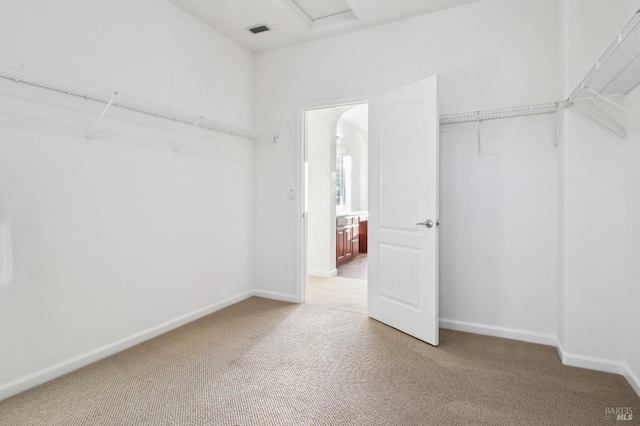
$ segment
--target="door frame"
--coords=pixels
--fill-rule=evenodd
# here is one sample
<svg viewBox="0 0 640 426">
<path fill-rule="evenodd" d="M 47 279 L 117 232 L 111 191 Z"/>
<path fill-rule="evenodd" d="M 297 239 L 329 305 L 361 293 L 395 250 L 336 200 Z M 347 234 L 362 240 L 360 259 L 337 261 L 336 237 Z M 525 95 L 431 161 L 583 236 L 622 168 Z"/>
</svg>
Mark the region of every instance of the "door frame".
<svg viewBox="0 0 640 426">
<path fill-rule="evenodd" d="M 313 110 L 340 107 L 368 103 L 370 98 L 374 95 L 366 95 L 360 96 L 328 99 L 319 101 L 306 102 L 297 105 L 296 114 L 297 119 L 296 136 L 297 141 L 296 146 L 296 185 L 294 190 L 297 195 L 296 200 L 296 219 L 295 223 L 296 247 L 296 286 L 295 299 L 296 303 L 304 303 L 306 299 L 307 253 L 307 222 L 304 209 L 306 196 L 305 183 L 305 159 L 307 151 L 306 129 L 305 112 Z M 369 206 L 370 210 L 375 207 Z"/>
</svg>

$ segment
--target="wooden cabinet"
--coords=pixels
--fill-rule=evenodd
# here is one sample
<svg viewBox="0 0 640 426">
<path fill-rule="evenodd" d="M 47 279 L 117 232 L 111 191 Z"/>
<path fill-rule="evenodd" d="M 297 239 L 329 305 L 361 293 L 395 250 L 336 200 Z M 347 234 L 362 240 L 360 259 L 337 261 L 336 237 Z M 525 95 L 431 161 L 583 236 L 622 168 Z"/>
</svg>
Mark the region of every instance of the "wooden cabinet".
<svg viewBox="0 0 640 426">
<path fill-rule="evenodd" d="M 362 252 L 366 252 L 366 234 L 365 237 L 365 247 L 363 247 L 361 239 L 363 235 L 361 229 L 362 225 L 359 216 L 353 216 L 349 217 L 341 217 L 336 219 L 336 260 L 337 266 L 352 259 Z M 366 220 L 365 222 L 365 233 L 366 231 Z"/>
<path fill-rule="evenodd" d="M 353 234 L 351 225 L 345 228 L 345 258 L 351 257 L 353 256 L 352 243 Z"/>
<path fill-rule="evenodd" d="M 359 222 L 359 253 L 367 253 L 368 241 L 368 222 L 367 217 Z"/>
<path fill-rule="evenodd" d="M 345 228 L 337 228 L 336 233 L 336 260 L 338 264 L 341 263 L 345 260 L 346 252 L 346 239 Z"/>
<path fill-rule="evenodd" d="M 336 261 L 338 265 L 349 260 L 353 258 L 353 231 L 351 225 L 345 225 L 347 226 L 338 227 L 336 230 Z"/>
</svg>

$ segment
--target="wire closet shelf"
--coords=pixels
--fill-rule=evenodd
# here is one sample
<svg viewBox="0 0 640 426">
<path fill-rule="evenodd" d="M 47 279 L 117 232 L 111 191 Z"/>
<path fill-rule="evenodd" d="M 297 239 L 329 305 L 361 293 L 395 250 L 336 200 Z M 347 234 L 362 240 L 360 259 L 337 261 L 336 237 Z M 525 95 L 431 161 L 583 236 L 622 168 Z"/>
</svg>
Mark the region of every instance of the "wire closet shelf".
<svg viewBox="0 0 640 426">
<path fill-rule="evenodd" d="M 626 95 L 640 84 L 640 9 L 632 17 L 619 33 L 566 101 L 551 103 L 450 114 L 440 115 L 440 124 L 449 124 L 469 122 L 478 122 L 486 120 L 533 115 L 557 113 L 558 110 L 576 105 L 581 101 L 597 98 L 613 106 L 629 116 L 640 119 L 640 115 L 634 113 L 612 100 L 610 96 L 619 95 Z M 595 117 L 596 121 L 603 123 Z"/>
<path fill-rule="evenodd" d="M 57 75 L 30 68 L 24 65 L 0 59 L 0 78 L 22 84 L 61 93 L 106 105 L 103 115 L 109 107 L 119 108 L 184 124 L 191 126 L 228 134 L 253 140 L 275 140 L 275 137 L 186 112 L 181 110 L 119 93 Z"/>
<path fill-rule="evenodd" d="M 578 99 L 596 96 L 625 95 L 635 88 L 640 82 L 640 11 L 638 11 L 624 27 L 590 70 L 577 88 L 573 91 L 568 100 L 571 105 Z"/>
<path fill-rule="evenodd" d="M 631 116 L 639 117 L 611 100 L 608 96 L 617 95 L 625 95 L 640 84 L 640 9 L 624 27 L 566 101 L 441 115 L 439 121 L 442 125 L 546 114 L 557 114 L 559 109 L 573 106 L 578 101 L 595 97 L 603 100 Z M 255 140 L 266 139 L 276 141 L 277 137 L 263 134 L 147 101 L 71 80 L 64 77 L 46 73 L 18 64 L 0 59 L 0 78 L 106 104 L 105 112 L 111 106 L 129 110 L 197 127 Z"/>
<path fill-rule="evenodd" d="M 558 109 L 564 107 L 564 103 L 557 102 L 555 103 L 550 103 L 513 107 L 476 111 L 448 114 L 444 114 L 440 116 L 440 124 L 444 125 L 449 124 L 484 121 L 489 120 L 533 115 L 552 114 L 556 113 Z"/>
</svg>

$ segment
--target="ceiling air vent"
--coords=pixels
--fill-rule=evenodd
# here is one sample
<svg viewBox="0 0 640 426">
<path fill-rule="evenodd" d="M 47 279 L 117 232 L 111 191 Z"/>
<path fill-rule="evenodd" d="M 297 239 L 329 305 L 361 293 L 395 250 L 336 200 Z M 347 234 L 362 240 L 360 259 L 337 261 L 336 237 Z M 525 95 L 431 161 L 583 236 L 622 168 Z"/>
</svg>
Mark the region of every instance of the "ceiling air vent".
<svg viewBox="0 0 640 426">
<path fill-rule="evenodd" d="M 248 30 L 254 34 L 256 34 L 269 31 L 272 30 L 266 25 L 263 24 L 254 26 L 248 28 Z"/>
</svg>

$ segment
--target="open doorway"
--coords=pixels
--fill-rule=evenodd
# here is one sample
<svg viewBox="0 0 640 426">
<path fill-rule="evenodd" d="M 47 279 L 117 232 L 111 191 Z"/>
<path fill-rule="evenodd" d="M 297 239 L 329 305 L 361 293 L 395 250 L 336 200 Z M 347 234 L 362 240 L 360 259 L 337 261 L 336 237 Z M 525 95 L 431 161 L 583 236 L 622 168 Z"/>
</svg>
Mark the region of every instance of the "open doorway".
<svg viewBox="0 0 640 426">
<path fill-rule="evenodd" d="M 360 280 L 363 303 L 354 307 L 372 318 L 435 346 L 438 346 L 438 151 L 439 141 L 438 76 L 431 76 L 379 94 L 340 104 L 334 102 L 333 107 L 351 107 L 367 102 L 367 154 L 368 160 L 367 219 L 367 280 Z M 314 192 L 309 160 L 313 161 L 312 146 L 307 147 L 307 135 L 315 134 L 312 129 L 313 122 L 307 119 L 314 110 L 328 109 L 332 103 L 299 105 L 298 128 L 300 137 L 298 179 L 299 193 L 305 195 L 297 204 L 299 214 L 295 223 L 297 231 L 296 301 L 302 302 L 337 297 L 329 303 L 346 303 L 341 308 L 353 308 L 353 304 L 342 299 L 343 295 L 338 291 L 325 298 L 307 297 L 314 289 L 308 289 L 308 252 L 314 243 L 308 244 L 308 232 L 317 230 L 312 218 L 328 212 L 329 219 L 319 223 L 326 228 L 320 235 L 330 240 L 329 249 L 337 259 L 338 214 L 336 210 L 322 208 L 317 211 L 309 201 L 306 195 Z M 329 138 L 338 139 L 338 121 L 347 110 L 330 111 L 325 112 L 333 121 L 331 126 L 322 126 Z M 336 174 L 332 174 L 320 196 L 337 206 L 338 189 L 335 185 L 337 169 Z M 345 226 L 354 223 L 354 216 L 358 217 L 358 233 L 362 229 L 360 215 L 347 214 Z M 335 152 L 324 155 L 329 163 L 337 164 L 338 143 Z M 330 274 L 319 279 L 351 279 L 337 276 L 337 261 L 334 275 L 328 267 Z M 296 192 L 293 188 L 289 193 L 290 199 L 296 200 Z M 333 256 L 327 258 L 325 252 L 323 260 L 331 262 Z M 332 148 L 333 142 L 322 146 Z"/>
<path fill-rule="evenodd" d="M 305 298 L 307 303 L 326 305 L 367 314 L 367 310 L 368 192 L 368 105 L 364 103 L 304 110 L 305 184 L 305 222 L 306 226 L 305 251 Z"/>
</svg>

